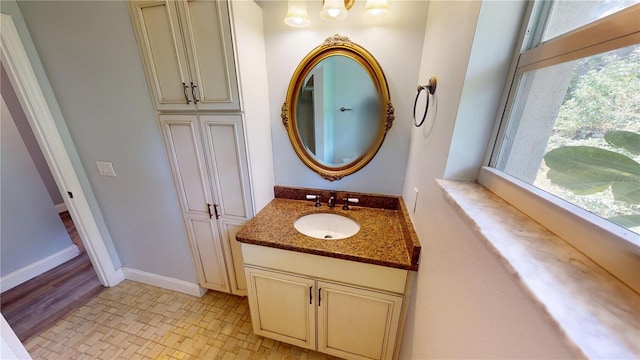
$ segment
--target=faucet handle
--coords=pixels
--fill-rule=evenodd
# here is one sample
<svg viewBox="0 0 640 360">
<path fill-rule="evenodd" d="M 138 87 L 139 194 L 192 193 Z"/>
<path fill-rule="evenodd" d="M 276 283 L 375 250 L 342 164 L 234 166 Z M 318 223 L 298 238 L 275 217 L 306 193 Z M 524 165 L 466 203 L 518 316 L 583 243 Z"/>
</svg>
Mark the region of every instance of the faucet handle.
<svg viewBox="0 0 640 360">
<path fill-rule="evenodd" d="M 310 200 L 314 200 L 316 201 L 314 206 L 317 207 L 321 207 L 320 196 L 321 195 L 306 195 L 306 199 Z"/>
<path fill-rule="evenodd" d="M 346 198 L 343 198 L 343 202 L 344 201 L 342 209 L 345 210 L 349 210 L 349 203 L 359 203 L 359 199 L 357 198 L 352 198 L 347 196 Z"/>
</svg>

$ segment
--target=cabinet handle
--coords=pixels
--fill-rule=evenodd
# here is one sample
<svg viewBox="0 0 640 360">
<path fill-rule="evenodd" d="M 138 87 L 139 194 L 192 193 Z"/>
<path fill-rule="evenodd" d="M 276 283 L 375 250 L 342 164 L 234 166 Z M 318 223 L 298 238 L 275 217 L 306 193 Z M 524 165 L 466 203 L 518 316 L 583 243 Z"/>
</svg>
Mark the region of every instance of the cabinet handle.
<svg viewBox="0 0 640 360">
<path fill-rule="evenodd" d="M 312 286 L 309 286 L 309 297 L 310 299 L 309 302 L 310 300 L 309 304 L 312 304 Z"/>
<path fill-rule="evenodd" d="M 318 305 L 320 308 L 321 304 L 321 288 L 319 288 L 318 291 Z"/>
<path fill-rule="evenodd" d="M 186 104 L 190 104 L 191 100 L 188 98 L 188 94 L 187 90 L 188 88 L 188 84 L 187 86 L 184 82 L 182 83 L 183 87 L 183 91 L 186 102 Z"/>
<path fill-rule="evenodd" d="M 216 219 L 219 219 L 218 206 L 217 204 L 214 204 L 214 211 Z"/>
<path fill-rule="evenodd" d="M 196 84 L 195 86 L 193 82 L 191 82 L 191 90 L 194 101 L 194 104 L 197 104 L 199 100 L 198 99 L 196 95 L 195 90 L 197 86 Z"/>
<path fill-rule="evenodd" d="M 207 202 L 207 207 L 208 213 L 210 220 L 213 216 L 213 212 L 212 214 L 211 207 L 212 205 L 208 203 Z"/>
</svg>

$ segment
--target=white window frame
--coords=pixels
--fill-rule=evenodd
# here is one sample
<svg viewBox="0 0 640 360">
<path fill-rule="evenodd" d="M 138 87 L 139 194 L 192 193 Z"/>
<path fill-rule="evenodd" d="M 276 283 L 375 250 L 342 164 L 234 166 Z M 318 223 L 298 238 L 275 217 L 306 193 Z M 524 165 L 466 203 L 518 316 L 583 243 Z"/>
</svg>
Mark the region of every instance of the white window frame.
<svg viewBox="0 0 640 360">
<path fill-rule="evenodd" d="M 537 1 L 528 7 L 528 21 L 522 30 L 519 45 L 512 64 L 510 80 L 506 87 L 501 111 L 494 130 L 495 143 L 490 145 L 485 163 L 489 165 L 482 168 L 478 178 L 478 182 L 575 247 L 640 294 L 640 247 L 633 244 L 638 234 L 607 221 L 579 207 L 493 168 L 502 141 L 519 83 L 524 73 L 537 69 L 640 43 L 640 3 L 626 9 L 586 25 L 543 43 L 536 47 L 529 48 L 541 38 L 541 30 L 545 27 L 536 25 L 547 20 L 549 12 L 549 2 Z"/>
</svg>

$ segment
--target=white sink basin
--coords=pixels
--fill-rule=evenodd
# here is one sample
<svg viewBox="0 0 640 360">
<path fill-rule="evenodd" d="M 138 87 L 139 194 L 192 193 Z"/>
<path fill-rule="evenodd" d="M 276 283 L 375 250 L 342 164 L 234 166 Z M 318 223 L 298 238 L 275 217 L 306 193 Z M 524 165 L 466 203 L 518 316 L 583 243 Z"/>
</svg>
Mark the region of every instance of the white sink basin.
<svg viewBox="0 0 640 360">
<path fill-rule="evenodd" d="M 354 220 L 341 215 L 326 213 L 315 213 L 303 216 L 297 219 L 294 223 L 296 230 L 303 234 L 314 238 L 328 240 L 335 240 L 347 238 L 355 234 L 359 231 L 360 227 Z"/>
</svg>

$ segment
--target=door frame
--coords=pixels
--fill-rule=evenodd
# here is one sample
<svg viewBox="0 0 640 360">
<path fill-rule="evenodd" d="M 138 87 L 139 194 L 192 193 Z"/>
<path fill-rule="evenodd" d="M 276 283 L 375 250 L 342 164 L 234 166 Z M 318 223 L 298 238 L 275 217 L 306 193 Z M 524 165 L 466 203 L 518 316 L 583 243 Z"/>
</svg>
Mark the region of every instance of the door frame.
<svg viewBox="0 0 640 360">
<path fill-rule="evenodd" d="M 112 287 L 125 280 L 122 269 L 115 269 L 86 197 L 54 120 L 30 61 L 11 16 L 4 14 L 0 14 L 1 60 L 34 134 L 40 148 L 50 169 L 57 186 L 72 217 L 75 225 L 100 282 L 103 286 Z M 73 198 L 64 195 L 69 192 L 73 192 Z"/>
</svg>

